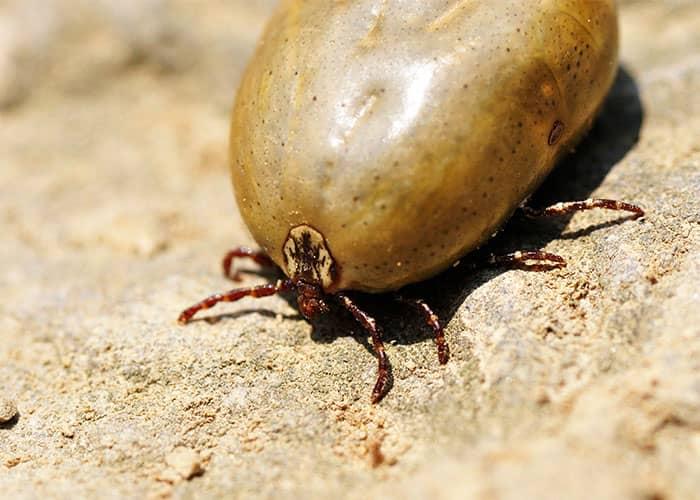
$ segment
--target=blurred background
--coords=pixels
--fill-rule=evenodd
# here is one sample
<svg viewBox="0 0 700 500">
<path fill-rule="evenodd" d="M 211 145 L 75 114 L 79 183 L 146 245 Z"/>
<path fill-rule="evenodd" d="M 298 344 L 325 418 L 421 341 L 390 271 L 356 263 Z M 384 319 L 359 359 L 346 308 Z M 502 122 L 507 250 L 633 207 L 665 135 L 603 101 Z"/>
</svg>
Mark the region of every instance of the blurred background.
<svg viewBox="0 0 700 500">
<path fill-rule="evenodd" d="M 25 0 L 0 3 L 0 109 L 3 191 L 6 214 L 22 213 L 16 224 L 37 229 L 47 215 L 57 222 L 28 235 L 38 245 L 66 245 L 76 247 L 97 243 L 151 256 L 163 248 L 170 233 L 195 231 L 211 215 L 211 225 L 225 225 L 230 230 L 232 206 L 226 171 L 227 127 L 236 84 L 274 2 L 129 0 L 123 1 Z M 173 198 L 191 206 L 192 216 L 173 204 Z M 20 200 L 42 200 L 29 206 Z M 212 181 L 222 189 L 210 191 Z"/>
<path fill-rule="evenodd" d="M 252 243 L 237 215 L 228 177 L 227 148 L 229 114 L 236 86 L 275 0 L 0 0 L 0 333 L 0 399 L 18 407 L 17 415 L 0 424 L 0 492 L 9 498 L 62 497 L 180 497 L 234 496 L 524 498 L 700 498 L 700 264 L 700 2 L 696 0 L 620 0 L 624 73 L 592 135 L 553 186 L 564 186 L 605 159 L 615 158 L 590 187 L 593 195 L 637 201 L 650 213 L 645 222 L 608 225 L 606 214 L 581 214 L 561 225 L 541 224 L 534 226 L 551 237 L 546 249 L 571 257 L 572 267 L 560 273 L 487 272 L 448 293 L 448 336 L 455 356 L 445 370 L 438 367 L 428 333 L 418 342 L 404 340 L 402 331 L 421 328 L 399 311 L 388 314 L 397 338 L 389 347 L 397 383 L 383 405 L 372 407 L 367 403 L 375 361 L 343 328 L 328 325 L 316 334 L 283 299 L 238 304 L 225 315 L 181 329 L 174 322 L 180 309 L 207 294 L 230 286 L 219 274 L 219 257 L 231 246 Z M 529 242 L 526 228 L 512 243 Z"/>
</svg>

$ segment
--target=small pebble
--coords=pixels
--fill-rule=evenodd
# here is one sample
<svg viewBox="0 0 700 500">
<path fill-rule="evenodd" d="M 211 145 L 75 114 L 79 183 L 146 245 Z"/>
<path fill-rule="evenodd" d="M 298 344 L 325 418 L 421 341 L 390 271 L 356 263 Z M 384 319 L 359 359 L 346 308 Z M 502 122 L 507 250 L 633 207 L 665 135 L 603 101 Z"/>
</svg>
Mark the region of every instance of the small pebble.
<svg viewBox="0 0 700 500">
<path fill-rule="evenodd" d="M 18 411 L 16 405 L 12 400 L 0 397 L 0 423 L 6 423 L 11 421 L 17 415 Z"/>
<path fill-rule="evenodd" d="M 75 435 L 75 431 L 73 427 L 66 425 L 65 425 L 60 431 L 63 437 L 69 438 L 69 439 L 74 437 Z"/>
<path fill-rule="evenodd" d="M 166 458 L 167 465 L 175 471 L 180 476 L 186 480 L 190 479 L 203 473 L 202 461 L 200 455 L 194 450 L 184 447 L 178 447 L 169 454 Z"/>
</svg>

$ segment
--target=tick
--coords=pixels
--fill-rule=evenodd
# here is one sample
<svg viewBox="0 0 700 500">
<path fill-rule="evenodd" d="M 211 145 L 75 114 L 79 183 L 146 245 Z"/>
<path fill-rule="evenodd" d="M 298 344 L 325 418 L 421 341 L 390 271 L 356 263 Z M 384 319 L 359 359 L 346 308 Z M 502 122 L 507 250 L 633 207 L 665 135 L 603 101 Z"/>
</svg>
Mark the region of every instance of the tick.
<svg viewBox="0 0 700 500">
<path fill-rule="evenodd" d="M 224 274 L 236 279 L 232 261 L 243 258 L 281 269 L 286 278 L 270 284 L 213 295 L 180 313 L 179 322 L 186 323 L 198 312 L 220 303 L 287 292 L 296 294 L 301 315 L 310 320 L 335 303 L 348 310 L 370 335 L 378 362 L 378 378 L 371 394 L 375 404 L 385 396 L 390 384 L 390 367 L 377 322 L 354 302 L 351 292 L 390 293 L 433 276 L 485 243 L 517 209 L 531 216 L 559 215 L 595 208 L 627 211 L 640 218 L 645 212 L 635 205 L 612 200 L 591 200 L 563 203 L 539 210 L 522 206 L 559 160 L 587 131 L 613 81 L 617 67 L 618 33 L 616 6 L 613 0 L 552 0 L 539 2 L 470 0 L 353 1 L 291 0 L 280 3 L 243 77 L 234 106 L 230 138 L 230 168 L 239 211 L 261 250 L 238 248 L 224 257 Z M 566 266 L 564 258 L 539 250 L 489 257 L 488 264 L 525 264 L 535 271 Z M 448 363 L 449 350 L 439 318 L 424 301 L 401 298 L 416 309 L 434 331 L 440 364 Z"/>
</svg>

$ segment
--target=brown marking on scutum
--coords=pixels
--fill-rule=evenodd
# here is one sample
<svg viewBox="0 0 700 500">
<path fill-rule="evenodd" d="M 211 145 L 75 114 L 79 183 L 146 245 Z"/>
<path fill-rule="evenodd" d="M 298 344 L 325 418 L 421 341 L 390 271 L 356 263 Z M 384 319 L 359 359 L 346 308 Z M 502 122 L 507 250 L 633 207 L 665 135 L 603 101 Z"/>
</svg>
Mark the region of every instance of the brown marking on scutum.
<svg viewBox="0 0 700 500">
<path fill-rule="evenodd" d="M 285 242 L 282 251 L 285 263 L 285 269 L 289 277 L 295 280 L 301 280 L 305 282 L 322 286 L 324 290 L 329 289 L 339 278 L 338 266 L 330 251 L 323 235 L 311 226 L 304 224 L 291 229 Z"/>
<path fill-rule="evenodd" d="M 563 135 L 565 130 L 565 126 L 563 122 L 556 120 L 553 125 L 548 138 L 548 145 L 553 146 L 557 144 L 560 140 Z"/>
</svg>

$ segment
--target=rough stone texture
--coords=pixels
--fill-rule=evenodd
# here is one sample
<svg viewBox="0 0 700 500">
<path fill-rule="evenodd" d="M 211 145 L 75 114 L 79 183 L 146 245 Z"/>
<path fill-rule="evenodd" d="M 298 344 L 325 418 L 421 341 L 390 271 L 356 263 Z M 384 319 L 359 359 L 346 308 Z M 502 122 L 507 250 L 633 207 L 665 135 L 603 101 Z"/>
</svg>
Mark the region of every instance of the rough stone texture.
<svg viewBox="0 0 700 500">
<path fill-rule="evenodd" d="M 338 313 L 311 328 L 282 297 L 221 307 L 184 329 L 174 322 L 180 309 L 206 294 L 231 286 L 219 273 L 219 257 L 228 246 L 251 242 L 235 212 L 226 169 L 228 112 L 235 84 L 272 2 L 158 0 L 118 2 L 12 0 L 0 3 L 0 261 L 0 395 L 16 402 L 20 414 L 0 427 L 0 490 L 6 498 L 94 496 L 98 498 L 252 496 L 463 498 L 700 498 L 700 31 L 700 5 L 694 0 L 639 0 L 622 2 L 623 71 L 594 131 L 539 192 L 538 203 L 593 196 L 633 200 L 649 210 L 645 221 L 620 221 L 615 213 L 589 212 L 561 221 L 514 221 L 491 246 L 494 251 L 543 246 L 568 258 L 567 269 L 548 273 L 494 270 L 454 270 L 413 290 L 431 301 L 445 320 L 454 358 L 440 368 L 428 332 L 405 311 L 382 296 L 362 300 L 386 327 L 395 379 L 394 391 L 377 407 L 367 403 L 376 365 L 352 320 Z M 264 281 L 253 273 L 245 283 Z"/>
<path fill-rule="evenodd" d="M 11 400 L 4 398 L 0 397 L 0 424 L 5 424 L 13 420 L 17 415 L 17 408 L 15 403 Z"/>
</svg>

